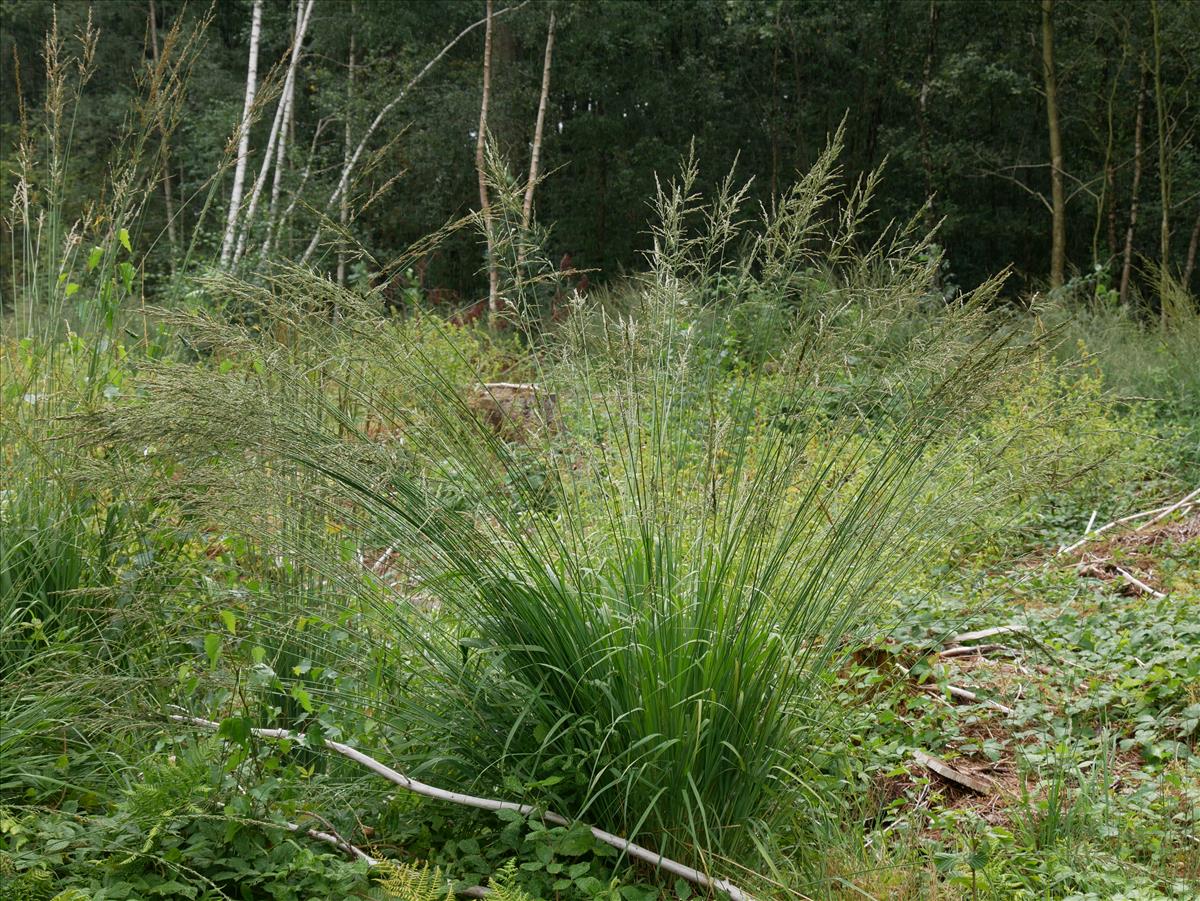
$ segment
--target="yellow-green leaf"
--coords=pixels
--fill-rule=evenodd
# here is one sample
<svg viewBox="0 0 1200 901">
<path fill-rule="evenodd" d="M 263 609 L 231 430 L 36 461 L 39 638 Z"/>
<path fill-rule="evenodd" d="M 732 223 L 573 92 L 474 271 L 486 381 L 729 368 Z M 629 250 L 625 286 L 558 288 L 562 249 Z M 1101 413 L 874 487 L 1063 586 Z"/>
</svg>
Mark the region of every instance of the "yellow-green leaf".
<svg viewBox="0 0 1200 901">
<path fill-rule="evenodd" d="M 128 230 L 122 227 L 118 232 L 118 237 L 121 244 L 125 249 L 128 252 L 132 253 L 131 245 Z"/>
</svg>

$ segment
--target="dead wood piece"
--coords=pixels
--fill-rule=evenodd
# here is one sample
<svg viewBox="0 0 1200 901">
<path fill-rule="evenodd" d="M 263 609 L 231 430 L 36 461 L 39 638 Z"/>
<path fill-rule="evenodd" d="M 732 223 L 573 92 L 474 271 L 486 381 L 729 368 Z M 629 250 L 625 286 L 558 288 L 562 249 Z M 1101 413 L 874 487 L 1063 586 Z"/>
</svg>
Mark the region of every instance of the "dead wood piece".
<svg viewBox="0 0 1200 901">
<path fill-rule="evenodd" d="M 980 703 L 984 706 L 1012 716 L 1015 712 L 1013 709 L 991 699 L 982 699 L 973 691 L 952 684 L 946 686 L 947 692 L 953 697 L 974 703 Z M 936 692 L 939 688 L 935 685 L 930 685 L 929 689 Z"/>
<path fill-rule="evenodd" d="M 952 697 L 974 703 L 979 703 L 987 707 L 1012 716 L 1016 711 L 991 699 L 982 699 L 973 691 L 952 684 L 945 687 L 947 693 Z M 932 683 L 920 685 L 924 690 L 940 697 L 941 693 L 940 686 Z M 900 664 L 896 664 L 897 669 L 906 676 L 911 676 L 910 669 Z"/>
<path fill-rule="evenodd" d="M 990 794 L 992 787 L 991 780 L 959 770 L 943 760 L 919 750 L 913 750 L 913 756 L 917 763 L 945 779 L 983 795 Z"/>
<path fill-rule="evenodd" d="M 1027 633 L 1028 629 L 1025 625 L 1014 624 L 995 627 L 961 634 L 951 639 L 947 644 L 951 646 L 960 645 L 970 642 L 1005 634 Z"/>
<path fill-rule="evenodd" d="M 952 658 L 966 656 L 984 656 L 990 653 L 1003 652 L 1009 654 L 1017 654 L 1015 650 L 1004 645 L 998 644 L 983 644 L 981 645 L 955 646 L 944 649 L 938 655 L 943 658 Z"/>
<path fill-rule="evenodd" d="M 468 399 L 468 405 L 479 413 L 492 429 L 506 439 L 520 442 L 539 431 L 557 432 L 559 423 L 557 396 L 535 383 L 492 382 L 478 385 Z"/>
<path fill-rule="evenodd" d="M 1135 588 L 1142 592 L 1159 599 L 1165 598 L 1167 595 L 1159 591 L 1134 576 L 1124 569 L 1118 566 L 1114 566 L 1115 571 Z"/>
<path fill-rule="evenodd" d="M 1059 548 L 1058 555 L 1071 552 L 1086 543 L 1097 538 L 1101 534 L 1116 526 L 1149 516 L 1155 517 L 1134 530 L 1139 531 L 1149 526 L 1175 511 L 1181 509 L 1188 509 L 1197 503 L 1196 499 L 1200 494 L 1200 488 L 1198 488 L 1172 504 L 1128 515 L 1114 520 L 1093 530 L 1089 528 L 1085 533 L 1083 537 L 1071 545 Z"/>
<path fill-rule="evenodd" d="M 290 832 L 307 834 L 310 838 L 333 845 L 353 857 L 365 862 L 370 866 L 377 866 L 380 861 L 374 858 L 359 848 L 348 842 L 335 833 L 312 829 L 307 829 L 295 823 L 287 822 L 283 824 Z"/>
<path fill-rule="evenodd" d="M 554 825 L 568 827 L 572 825 L 571 821 L 557 813 L 526 804 L 479 797 L 440 788 L 419 782 L 352 747 L 330 739 L 323 739 L 326 748 L 359 764 L 406 790 L 429 798 L 491 811 L 512 810 L 524 816 L 532 816 Z M 665 857 L 627 839 L 589 825 L 589 830 L 596 839 L 611 846 L 628 855 L 701 887 L 722 892 L 734 901 L 754 901 L 753 897 L 727 880 L 711 877 L 701 871 Z M 252 728 L 250 733 L 260 738 L 303 743 L 307 741 L 307 735 L 284 729 Z M 219 722 L 187 715 L 169 715 L 168 720 L 215 732 L 221 728 Z"/>
<path fill-rule="evenodd" d="M 1179 509 L 1192 506 L 1191 502 L 1200 494 L 1200 488 L 1197 488 L 1172 505 L 1168 507 L 1150 520 L 1137 527 L 1136 531 L 1140 531 L 1152 525 Z"/>
</svg>

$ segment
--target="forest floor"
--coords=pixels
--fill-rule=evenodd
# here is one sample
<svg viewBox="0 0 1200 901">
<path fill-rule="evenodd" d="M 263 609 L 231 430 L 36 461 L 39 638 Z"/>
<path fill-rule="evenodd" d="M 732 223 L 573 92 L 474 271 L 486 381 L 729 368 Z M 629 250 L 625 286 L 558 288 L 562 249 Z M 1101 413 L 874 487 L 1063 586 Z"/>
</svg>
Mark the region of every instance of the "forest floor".
<svg viewBox="0 0 1200 901">
<path fill-rule="evenodd" d="M 1051 546 L 998 568 L 958 594 L 932 595 L 890 640 L 843 677 L 848 690 L 882 684 L 857 735 L 878 761 L 872 787 L 881 814 L 868 827 L 863 844 L 875 865 L 853 877 L 855 888 L 876 897 L 1007 897 L 1035 892 L 1044 897 L 1195 897 L 1200 881 L 1200 688 L 1200 512 L 1129 523 L 1068 551 Z"/>
</svg>

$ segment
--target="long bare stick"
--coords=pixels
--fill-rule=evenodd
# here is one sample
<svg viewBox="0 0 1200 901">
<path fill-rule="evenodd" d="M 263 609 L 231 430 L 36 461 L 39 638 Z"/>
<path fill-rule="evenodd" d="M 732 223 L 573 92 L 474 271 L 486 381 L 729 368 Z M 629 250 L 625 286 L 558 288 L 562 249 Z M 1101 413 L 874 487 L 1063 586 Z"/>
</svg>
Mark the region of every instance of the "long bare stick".
<svg viewBox="0 0 1200 901">
<path fill-rule="evenodd" d="M 295 823 L 285 822 L 284 827 L 295 833 L 302 833 L 316 840 L 330 844 L 358 859 L 364 861 L 370 866 L 378 865 L 379 861 L 357 847 L 335 834 L 314 829 L 307 829 Z"/>
<path fill-rule="evenodd" d="M 1022 633 L 1029 632 L 1025 625 L 1015 624 L 989 628 L 981 630 L 963 633 L 952 638 L 946 645 L 960 645 L 969 642 L 1005 634 Z"/>
<path fill-rule="evenodd" d="M 406 97 L 409 93 L 442 58 L 461 40 L 474 30 L 487 22 L 486 18 L 477 21 L 464 29 L 442 48 L 405 86 L 390 102 L 381 109 L 363 135 L 354 152 L 344 166 L 337 187 L 326 202 L 324 212 L 327 213 L 349 189 L 351 175 L 372 136 L 389 112 Z M 319 243 L 322 228 L 319 221 L 316 231 L 300 260 L 302 264 L 309 260 Z M 530 0 L 522 0 L 522 2 L 493 13 L 492 18 L 514 12 L 525 6 Z"/>
<path fill-rule="evenodd" d="M 523 804 L 479 797 L 443 789 L 417 781 L 350 746 L 325 738 L 322 743 L 329 749 L 357 763 L 408 791 L 433 799 L 490 811 L 513 810 L 524 816 L 534 816 L 554 825 L 569 827 L 572 821 L 554 812 Z M 713 878 L 698 870 L 665 857 L 615 834 L 590 826 L 589 830 L 595 838 L 633 857 L 704 888 L 719 890 L 734 901 L 755 901 L 750 895 L 726 880 Z M 251 733 L 259 738 L 303 742 L 307 740 L 305 734 L 284 729 L 252 728 Z M 169 720 L 213 731 L 221 729 L 219 722 L 191 716 L 169 715 Z"/>
<path fill-rule="evenodd" d="M 1011 715 L 1015 713 L 1013 709 L 991 699 L 982 699 L 973 691 L 949 683 L 945 688 L 946 692 L 952 697 L 972 703 L 979 703 L 986 707 Z M 935 695 L 941 695 L 941 687 L 935 684 L 927 684 L 920 686 L 926 691 Z M 900 664 L 896 664 L 897 669 L 906 676 L 911 676 L 910 669 Z"/>
<path fill-rule="evenodd" d="M 1200 495 L 1200 488 L 1197 488 L 1177 502 L 1164 510 L 1147 522 L 1139 526 L 1135 531 L 1140 531 L 1159 521 L 1177 510 L 1189 505 L 1191 501 Z"/>
<path fill-rule="evenodd" d="M 1118 566 L 1114 566 L 1117 572 L 1128 582 L 1136 588 L 1144 593 L 1149 594 L 1158 599 L 1163 599 L 1167 595 L 1158 591 L 1146 583 L 1142 581 L 1124 569 Z"/>
<path fill-rule="evenodd" d="M 1179 509 L 1186 509 L 1193 505 L 1192 501 L 1200 494 L 1200 488 L 1191 493 L 1173 504 L 1131 514 L 1114 520 L 1092 531 L 1073 544 L 1060 549 L 1059 555 L 1072 551 L 1114 527 L 1131 521 L 1158 514 L 1164 516 Z"/>
<path fill-rule="evenodd" d="M 344 839 L 335 832 L 327 832 L 311 828 L 307 829 L 295 823 L 285 822 L 282 826 L 295 833 L 302 833 L 315 840 L 330 844 L 353 857 L 366 863 L 370 867 L 380 866 L 384 861 L 373 857 L 361 849 Z M 459 890 L 455 890 L 454 894 L 461 897 L 474 898 L 486 898 L 491 892 L 486 886 L 474 885 Z"/>
</svg>

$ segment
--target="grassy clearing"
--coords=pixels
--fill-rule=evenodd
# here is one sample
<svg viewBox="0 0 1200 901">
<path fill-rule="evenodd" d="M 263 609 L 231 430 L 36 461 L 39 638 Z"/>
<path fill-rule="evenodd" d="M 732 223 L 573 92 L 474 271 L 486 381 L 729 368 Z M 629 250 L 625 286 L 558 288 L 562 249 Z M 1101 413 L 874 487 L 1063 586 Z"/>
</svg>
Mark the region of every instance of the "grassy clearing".
<svg viewBox="0 0 1200 901">
<path fill-rule="evenodd" d="M 761 897 L 1190 897 L 1198 887 L 1200 544 L 1196 506 L 1129 522 L 1062 554 L 1099 521 L 1185 496 L 1197 476 L 1193 299 L 1175 299 L 1170 319 L 1145 330 L 1126 311 L 1076 309 L 1065 298 L 1020 315 L 999 302 L 999 281 L 948 304 L 937 290 L 938 261 L 927 240 L 904 226 L 867 250 L 855 239 L 874 184 L 841 185 L 837 141 L 777 208 L 759 219 L 741 207 L 744 191 L 732 177 L 713 199 L 696 196 L 694 163 L 656 197 L 659 221 L 646 272 L 600 303 L 575 303 L 564 322 L 544 315 L 558 275 L 527 232 L 499 233 L 508 328 L 457 325 L 427 312 L 390 319 L 376 293 L 344 289 L 302 266 L 195 275 L 186 303 L 147 309 L 136 277 L 126 194 L 89 252 L 64 256 L 27 239 L 0 353 L 4 487 L 0 500 L 0 752 L 0 878 L 13 898 L 431 897 L 487 881 L 501 898 L 687 898 L 703 889 L 595 839 L 592 824 Z M 326 745 L 342 742 L 432 784 L 534 809 L 475 810 L 399 791 Z M 519 210 L 520 189 L 492 162 L 499 212 Z M 1020 627 L 960 642 L 987 650 L 945 653 L 954 635 L 1000 626 Z M 48 220 L 18 206 L 13 234 Z M 214 720 L 215 735 L 177 718 Z"/>
</svg>

